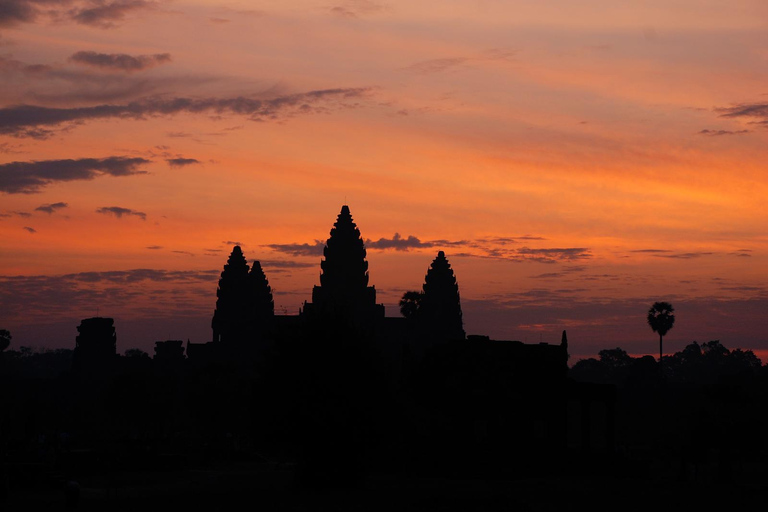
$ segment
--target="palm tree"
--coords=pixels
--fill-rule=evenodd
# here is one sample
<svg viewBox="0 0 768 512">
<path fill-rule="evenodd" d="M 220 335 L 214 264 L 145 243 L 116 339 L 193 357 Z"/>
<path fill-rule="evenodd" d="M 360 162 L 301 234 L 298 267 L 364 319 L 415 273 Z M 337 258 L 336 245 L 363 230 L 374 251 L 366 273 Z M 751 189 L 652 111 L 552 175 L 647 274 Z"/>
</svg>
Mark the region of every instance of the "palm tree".
<svg viewBox="0 0 768 512">
<path fill-rule="evenodd" d="M 658 333 L 660 337 L 659 347 L 660 353 L 659 363 L 661 364 L 663 351 L 662 348 L 663 336 L 673 327 L 675 319 L 673 306 L 666 302 L 655 302 L 648 311 L 647 320 L 653 331 Z"/>
</svg>

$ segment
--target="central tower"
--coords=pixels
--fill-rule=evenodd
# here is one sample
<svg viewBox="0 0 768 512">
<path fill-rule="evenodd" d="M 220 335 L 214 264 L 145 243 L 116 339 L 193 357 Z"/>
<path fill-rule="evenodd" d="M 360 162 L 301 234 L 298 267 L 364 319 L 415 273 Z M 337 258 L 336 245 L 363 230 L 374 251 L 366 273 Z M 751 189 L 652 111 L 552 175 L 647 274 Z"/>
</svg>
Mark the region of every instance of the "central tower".
<svg viewBox="0 0 768 512">
<path fill-rule="evenodd" d="M 306 312 L 334 319 L 351 321 L 359 326 L 376 317 L 379 309 L 383 310 L 383 306 L 376 306 L 376 287 L 368 286 L 369 278 L 365 246 L 359 230 L 352 218 L 348 205 L 343 205 L 324 248 L 324 258 L 321 263 L 320 285 L 313 288 L 312 303 L 305 306 Z"/>
</svg>

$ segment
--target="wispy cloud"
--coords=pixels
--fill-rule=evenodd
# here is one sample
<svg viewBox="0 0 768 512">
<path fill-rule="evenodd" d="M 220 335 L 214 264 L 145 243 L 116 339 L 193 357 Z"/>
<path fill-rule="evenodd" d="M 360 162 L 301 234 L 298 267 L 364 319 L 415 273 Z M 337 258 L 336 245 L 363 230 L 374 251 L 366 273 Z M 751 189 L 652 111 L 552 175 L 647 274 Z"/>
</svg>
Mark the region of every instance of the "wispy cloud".
<svg viewBox="0 0 768 512">
<path fill-rule="evenodd" d="M 383 4 L 369 0 L 345 0 L 347 1 L 334 6 L 329 9 L 330 13 L 336 16 L 344 18 L 358 18 L 371 15 L 379 14 L 386 11 L 389 8 Z"/>
<path fill-rule="evenodd" d="M 390 250 L 403 251 L 427 249 L 465 248 L 464 252 L 453 253 L 458 257 L 471 257 L 497 259 L 519 262 L 527 261 L 544 263 L 573 262 L 592 258 L 592 254 L 589 248 L 553 248 L 507 247 L 520 242 L 510 237 L 497 237 L 472 240 L 430 240 L 422 241 L 419 237 L 412 235 L 405 237 L 396 232 L 391 238 L 383 237 L 376 240 L 364 239 L 365 247 L 370 250 Z M 326 241 L 316 240 L 312 243 L 272 244 L 263 246 L 276 251 L 297 256 L 322 256 Z M 543 237 L 526 236 L 531 240 L 544 240 Z"/>
<path fill-rule="evenodd" d="M 406 251 L 412 248 L 424 248 L 433 247 L 433 242 L 423 242 L 418 238 L 410 234 L 407 238 L 402 238 L 399 233 L 395 233 L 392 238 L 380 238 L 375 241 L 369 239 L 365 240 L 365 247 L 371 249 L 394 249 L 400 251 Z"/>
<path fill-rule="evenodd" d="M 91 51 L 79 51 L 72 55 L 69 60 L 76 63 L 83 64 L 103 69 L 130 72 L 139 71 L 172 61 L 169 53 L 133 56 L 126 54 L 108 54 Z"/>
<path fill-rule="evenodd" d="M 0 6 L 0 26 L 9 26 L 25 22 L 32 22 L 37 17 L 40 4 L 45 4 L 47 0 L 4 0 Z"/>
<path fill-rule="evenodd" d="M 261 266 L 267 269 L 294 269 L 313 268 L 318 266 L 317 263 L 311 263 L 289 260 L 260 260 Z"/>
<path fill-rule="evenodd" d="M 35 211 L 41 211 L 49 214 L 50 215 L 56 211 L 68 207 L 68 203 L 62 202 L 56 202 L 58 203 L 46 204 L 42 205 L 36 208 L 35 207 Z"/>
<path fill-rule="evenodd" d="M 0 302 L 3 306 L 3 316 L 6 320 L 10 318 L 26 319 L 65 320 L 73 329 L 79 319 L 94 314 L 94 304 L 102 305 L 102 313 L 118 312 L 122 321 L 133 319 L 165 318 L 172 322 L 179 318 L 202 318 L 201 325 L 210 325 L 210 314 L 211 302 L 216 300 L 216 283 L 222 269 L 184 271 L 140 268 L 131 270 L 84 272 L 61 275 L 0 275 Z"/>
<path fill-rule="evenodd" d="M 654 254 L 655 257 L 675 259 L 692 259 L 699 258 L 705 256 L 713 255 L 713 252 L 689 252 L 685 253 L 659 254 Z"/>
<path fill-rule="evenodd" d="M 751 119 L 750 123 L 768 126 L 768 103 L 742 103 L 727 107 L 722 107 L 714 109 L 722 118 L 742 118 Z"/>
<path fill-rule="evenodd" d="M 113 215 L 117 218 L 121 218 L 124 216 L 136 216 L 142 219 L 142 220 L 146 220 L 146 213 L 127 208 L 116 206 L 112 206 L 108 207 L 101 207 L 96 210 L 96 213 L 111 215 Z"/>
<path fill-rule="evenodd" d="M 510 61 L 516 56 L 517 51 L 512 49 L 498 48 L 494 48 L 485 51 L 479 54 L 468 56 L 456 56 L 431 59 L 420 61 L 403 68 L 405 71 L 422 74 L 436 73 L 441 72 L 468 64 L 473 62 L 494 61 Z"/>
<path fill-rule="evenodd" d="M 0 6 L 0 26 L 10 26 L 22 23 L 32 23 L 42 16 L 46 16 L 57 21 L 72 21 L 82 24 L 103 28 L 110 28 L 115 26 L 117 22 L 124 20 L 129 13 L 137 11 L 157 8 L 157 3 L 143 0 L 3 0 Z"/>
<path fill-rule="evenodd" d="M 199 160 L 192 158 L 186 158 L 181 157 L 177 158 L 166 159 L 166 161 L 170 167 L 175 168 L 179 168 L 195 164 L 200 164 Z"/>
<path fill-rule="evenodd" d="M 106 175 L 115 176 L 127 176 L 139 174 L 146 174 L 146 172 L 138 170 L 140 166 L 150 163 L 147 159 L 135 157 L 113 156 L 105 158 L 93 158 L 16 162 L 0 164 L 0 191 L 13 194 L 18 193 L 28 194 L 40 192 L 45 186 L 57 182 L 80 180 L 91 180 L 97 177 Z"/>
<path fill-rule="evenodd" d="M 66 123 L 83 122 L 90 120 L 113 118 L 144 119 L 148 116 L 167 116 L 182 113 L 200 114 L 201 113 L 228 114 L 245 116 L 254 121 L 270 121 L 302 114 L 309 114 L 327 111 L 332 106 L 342 107 L 356 106 L 356 103 L 347 103 L 361 98 L 371 89 L 367 88 L 348 88 L 318 90 L 266 99 L 259 99 L 246 97 L 193 99 L 180 97 L 174 98 L 151 98 L 122 105 L 103 105 L 67 108 L 57 108 L 28 105 L 13 106 L 0 109 L 0 133 L 20 137 L 36 137 L 40 138 L 51 135 L 48 127 L 59 126 Z"/>
<path fill-rule="evenodd" d="M 72 9 L 66 12 L 67 17 L 78 23 L 103 28 L 111 28 L 115 26 L 117 22 L 122 21 L 129 13 L 141 10 L 153 9 L 157 7 L 157 3 L 144 0 L 116 0 L 112 1 L 100 0 L 91 0 L 84 5 Z"/>
<path fill-rule="evenodd" d="M 416 73 L 437 73 L 463 64 L 473 59 L 469 57 L 447 57 L 443 58 L 438 58 L 417 62 L 406 67 L 405 70 Z"/>
<path fill-rule="evenodd" d="M 751 133 L 753 131 L 747 129 L 734 131 L 728 130 L 715 130 L 705 129 L 698 132 L 698 134 L 702 135 L 713 136 L 736 135 Z"/>
<path fill-rule="evenodd" d="M 546 263 L 550 263 L 560 261 L 572 261 L 589 259 L 593 256 L 588 248 L 534 248 L 522 247 L 515 252 L 526 259 Z"/>
<path fill-rule="evenodd" d="M 583 265 L 572 265 L 563 267 L 561 271 L 555 272 L 551 272 L 530 276 L 528 277 L 535 279 L 555 279 L 570 276 L 574 274 L 579 273 L 586 271 L 587 267 Z"/>
<path fill-rule="evenodd" d="M 296 256 L 322 256 L 325 245 L 325 241 L 321 240 L 317 240 L 312 244 L 307 243 L 299 244 L 301 243 L 283 244 L 268 244 L 263 246 L 269 248 L 275 251 Z"/>
<path fill-rule="evenodd" d="M 37 232 L 37 230 L 31 227 L 23 227 L 23 229 L 27 231 L 32 234 L 38 233 Z"/>
<path fill-rule="evenodd" d="M 30 63 L 15 59 L 8 55 L 0 55 L 0 92 L 4 97 L 3 106 L 15 107 L 40 103 L 48 107 L 92 106 L 101 104 L 118 105 L 154 94 L 170 95 L 181 88 L 188 89 L 222 79 L 208 74 L 180 75 L 148 75 L 106 66 L 110 62 L 116 66 L 123 65 L 130 67 L 130 59 L 135 57 L 120 58 L 120 54 L 93 54 L 98 58 L 88 58 L 89 51 L 79 62 L 90 61 L 92 65 L 76 67 L 59 63 Z M 151 62 L 144 59 L 145 70 Z M 102 62 L 103 66 L 96 66 L 95 62 Z M 69 64 L 78 63 L 70 59 Z"/>
</svg>

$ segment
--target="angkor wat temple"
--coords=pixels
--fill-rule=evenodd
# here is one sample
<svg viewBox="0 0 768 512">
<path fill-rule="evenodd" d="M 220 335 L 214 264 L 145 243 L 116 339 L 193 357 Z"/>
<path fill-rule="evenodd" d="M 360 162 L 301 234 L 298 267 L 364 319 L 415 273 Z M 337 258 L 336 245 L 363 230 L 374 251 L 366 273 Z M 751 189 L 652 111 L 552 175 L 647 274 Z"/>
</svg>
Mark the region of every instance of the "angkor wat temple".
<svg viewBox="0 0 768 512">
<path fill-rule="evenodd" d="M 553 463 L 566 449 L 566 406 L 567 340 L 564 332 L 559 344 L 526 344 L 516 341 L 497 341 L 483 335 L 465 335 L 457 280 L 444 252 L 439 251 L 427 270 L 421 291 L 404 296 L 404 316 L 386 317 L 384 305 L 376 303 L 376 288 L 370 284 L 364 242 L 347 205 L 343 205 L 325 245 L 319 285 L 313 287 L 311 303 L 307 301 L 296 315 L 276 315 L 270 286 L 258 260 L 248 265 L 240 247 L 235 246 L 220 277 L 212 323 L 213 341 L 203 344 L 187 343 L 188 362 L 198 367 L 214 361 L 244 366 L 255 364 L 262 377 L 283 370 L 356 408 L 355 402 L 374 400 L 375 394 L 384 404 L 392 393 L 406 397 L 404 402 L 433 416 L 419 427 L 431 433 L 416 443 L 423 449 L 431 445 L 431 459 L 441 460 L 440 443 L 450 443 L 455 451 L 454 456 L 499 460 L 514 456 L 527 465 Z M 369 381 L 373 374 L 382 380 L 376 385 Z M 342 433 L 350 425 L 337 425 Z M 296 368 L 302 368 L 303 375 L 296 375 Z M 342 381 L 329 384 L 326 379 Z"/>
<path fill-rule="evenodd" d="M 243 354 L 255 354 L 275 340 L 298 336 L 307 331 L 315 331 L 322 326 L 340 331 L 375 345 L 384 352 L 410 351 L 419 356 L 429 347 L 437 343 L 467 339 L 463 327 L 458 285 L 452 269 L 443 251 L 439 252 L 427 272 L 422 292 L 410 300 L 408 317 L 386 317 L 384 305 L 376 303 L 376 286 L 370 286 L 365 246 L 359 230 L 353 220 L 348 206 L 344 204 L 330 233 L 321 263 L 320 285 L 313 287 L 311 302 L 306 301 L 297 315 L 275 315 L 271 288 L 258 260 L 250 268 L 240 247 L 235 246 L 221 275 L 217 292 L 216 308 L 212 319 L 213 341 L 205 344 L 187 344 L 187 355 L 193 359 L 242 359 Z"/>
<path fill-rule="evenodd" d="M 203 465 L 238 456 L 295 463 L 297 480 L 312 486 L 354 481 L 372 470 L 391 473 L 416 472 L 423 475 L 530 474 L 555 471 L 564 461 L 570 445 L 588 446 L 589 416 L 584 411 L 568 424 L 574 388 L 567 383 L 567 339 L 554 344 L 493 340 L 481 335 L 465 335 L 457 279 L 443 251 L 439 251 L 428 267 L 421 291 L 405 293 L 400 316 L 387 316 L 369 280 L 365 244 L 346 204 L 339 214 L 325 246 L 319 283 L 296 315 L 276 315 L 271 287 L 258 260 L 249 265 L 240 247 L 234 247 L 219 279 L 210 343 L 195 343 L 172 340 L 156 342 L 154 358 L 138 350 L 117 356 L 115 327 L 112 318 L 85 319 L 80 326 L 70 372 L 46 383 L 51 392 L 31 396 L 22 379 L 9 384 L 17 395 L 15 418 L 37 418 L 36 411 L 46 410 L 46 420 L 24 431 L 22 419 L 12 424 L 12 438 L 66 429 L 70 445 L 84 447 L 118 467 L 151 468 L 165 463 Z"/>
</svg>

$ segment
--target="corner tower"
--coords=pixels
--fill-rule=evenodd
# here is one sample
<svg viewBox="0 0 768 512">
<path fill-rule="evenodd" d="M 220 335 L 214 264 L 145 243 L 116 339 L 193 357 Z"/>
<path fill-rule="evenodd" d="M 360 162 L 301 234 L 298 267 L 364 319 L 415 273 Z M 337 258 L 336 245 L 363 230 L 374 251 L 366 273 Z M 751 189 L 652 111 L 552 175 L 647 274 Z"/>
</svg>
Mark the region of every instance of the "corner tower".
<svg viewBox="0 0 768 512">
<path fill-rule="evenodd" d="M 419 314 L 426 327 L 437 337 L 448 340 L 465 339 L 463 324 L 458 285 L 453 271 L 443 251 L 439 251 L 427 272 L 423 289 L 423 295 Z"/>
<path fill-rule="evenodd" d="M 235 245 L 222 272 L 218 283 L 216 309 L 212 318 L 213 341 L 217 342 L 221 341 L 226 342 L 243 341 L 248 335 L 252 300 L 248 283 L 249 267 L 240 247 Z"/>
</svg>

